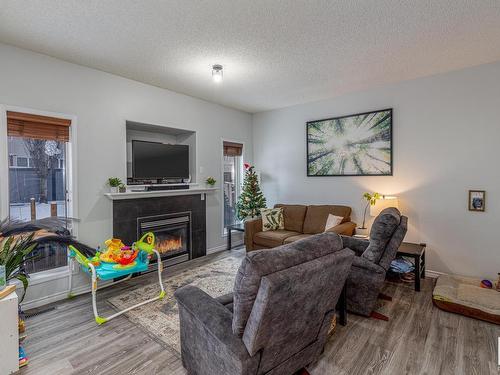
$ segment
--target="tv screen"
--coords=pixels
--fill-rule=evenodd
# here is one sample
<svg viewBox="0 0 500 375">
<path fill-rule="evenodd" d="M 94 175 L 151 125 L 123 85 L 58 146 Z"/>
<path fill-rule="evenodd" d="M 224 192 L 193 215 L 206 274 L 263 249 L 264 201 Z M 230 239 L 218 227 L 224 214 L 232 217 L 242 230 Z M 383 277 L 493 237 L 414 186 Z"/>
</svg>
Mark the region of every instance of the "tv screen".
<svg viewBox="0 0 500 375">
<path fill-rule="evenodd" d="M 189 146 L 185 145 L 174 145 L 151 142 L 139 141 L 132 141 L 132 173 L 134 179 L 146 179 L 189 178 Z"/>
</svg>

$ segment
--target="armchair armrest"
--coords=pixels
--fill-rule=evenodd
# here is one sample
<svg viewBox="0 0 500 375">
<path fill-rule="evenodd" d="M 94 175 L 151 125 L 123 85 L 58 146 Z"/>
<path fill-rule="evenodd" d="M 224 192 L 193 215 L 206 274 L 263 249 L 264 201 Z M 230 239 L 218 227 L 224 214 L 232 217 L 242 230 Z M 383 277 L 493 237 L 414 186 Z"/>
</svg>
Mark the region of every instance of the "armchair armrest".
<svg viewBox="0 0 500 375">
<path fill-rule="evenodd" d="M 326 232 L 333 232 L 339 234 L 339 235 L 352 236 L 356 227 L 356 223 L 352 222 L 345 222 L 338 225 L 327 230 Z"/>
<path fill-rule="evenodd" d="M 386 271 L 385 269 L 377 264 L 374 263 L 363 257 L 359 256 L 355 257 L 352 264 L 352 267 L 361 268 L 363 269 L 371 272 L 380 274 L 385 275 Z"/>
<path fill-rule="evenodd" d="M 259 216 L 259 218 L 252 219 L 245 221 L 245 241 L 246 251 L 249 251 L 254 250 L 253 243 L 253 239 L 255 234 L 262 231 L 263 229 L 262 224 L 262 220 Z"/>
<path fill-rule="evenodd" d="M 260 353 L 251 358 L 241 338 L 232 333 L 232 313 L 219 302 L 200 289 L 190 284 L 177 290 L 174 295 L 178 302 L 181 333 L 181 341 L 182 363 L 189 373 L 225 373 L 252 374 L 256 373 L 260 358 Z"/>
<path fill-rule="evenodd" d="M 355 251 L 356 255 L 359 256 L 365 251 L 369 244 L 369 241 L 370 240 L 342 235 L 341 236 L 343 242 L 343 246 L 349 248 L 354 251 Z"/>
</svg>

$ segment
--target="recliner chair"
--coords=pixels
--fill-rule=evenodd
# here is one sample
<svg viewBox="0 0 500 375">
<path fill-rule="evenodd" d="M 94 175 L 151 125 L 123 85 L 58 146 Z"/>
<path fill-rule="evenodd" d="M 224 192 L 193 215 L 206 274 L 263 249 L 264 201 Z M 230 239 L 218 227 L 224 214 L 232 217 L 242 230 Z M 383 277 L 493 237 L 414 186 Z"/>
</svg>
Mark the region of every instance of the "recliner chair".
<svg viewBox="0 0 500 375">
<path fill-rule="evenodd" d="M 186 286 L 176 291 L 180 317 L 182 363 L 190 375 L 238 375 L 290 375 L 318 359 L 324 347 L 335 312 L 335 308 L 351 266 L 354 255 L 352 251 L 344 248 L 340 237 L 334 233 L 324 233 L 268 250 L 259 250 L 248 253 L 243 260 L 236 277 L 233 295 L 228 295 L 215 299 L 194 286 Z"/>
<path fill-rule="evenodd" d="M 407 231 L 408 218 L 400 213 L 398 209 L 390 207 L 383 210 L 374 221 L 370 233 L 369 240 L 352 237 L 342 236 L 344 246 L 356 252 L 346 285 L 347 299 L 347 311 L 366 316 L 370 316 L 375 306 L 379 294 L 384 284 L 386 275 L 391 263 L 394 259 Z"/>
</svg>

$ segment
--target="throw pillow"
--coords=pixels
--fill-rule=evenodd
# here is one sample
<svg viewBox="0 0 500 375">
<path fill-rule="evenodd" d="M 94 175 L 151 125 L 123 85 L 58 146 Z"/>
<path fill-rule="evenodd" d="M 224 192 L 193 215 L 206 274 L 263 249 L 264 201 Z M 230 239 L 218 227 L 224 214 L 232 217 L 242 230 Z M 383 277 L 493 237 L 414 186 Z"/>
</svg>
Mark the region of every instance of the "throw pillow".
<svg viewBox="0 0 500 375">
<path fill-rule="evenodd" d="M 343 218 L 344 217 L 334 215 L 329 213 L 325 227 L 325 231 L 329 230 L 329 229 L 334 227 L 338 225 L 342 222 Z"/>
<path fill-rule="evenodd" d="M 275 230 L 284 229 L 284 225 L 283 210 L 282 208 L 275 208 L 269 209 L 261 209 L 260 211 L 262 219 L 263 231 L 268 231 Z"/>
</svg>

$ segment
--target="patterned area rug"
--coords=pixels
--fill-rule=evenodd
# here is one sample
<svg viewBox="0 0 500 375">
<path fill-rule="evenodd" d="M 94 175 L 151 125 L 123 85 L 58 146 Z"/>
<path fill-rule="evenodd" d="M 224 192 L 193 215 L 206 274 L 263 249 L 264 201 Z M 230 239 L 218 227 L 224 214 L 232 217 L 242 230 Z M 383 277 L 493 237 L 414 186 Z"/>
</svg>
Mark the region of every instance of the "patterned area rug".
<svg viewBox="0 0 500 375">
<path fill-rule="evenodd" d="M 140 326 L 149 334 L 158 339 L 180 356 L 180 332 L 177 302 L 173 294 L 177 288 L 190 284 L 198 287 L 213 297 L 217 297 L 232 292 L 236 273 L 242 258 L 228 257 L 211 263 L 186 270 L 172 277 L 167 277 L 163 280 L 166 296 L 163 300 L 150 303 L 129 311 L 125 315 L 132 321 Z M 138 302 L 158 295 L 160 289 L 158 283 L 152 283 L 151 285 L 143 286 L 135 289 L 127 290 L 107 300 L 111 305 L 119 309 L 123 309 Z"/>
</svg>

